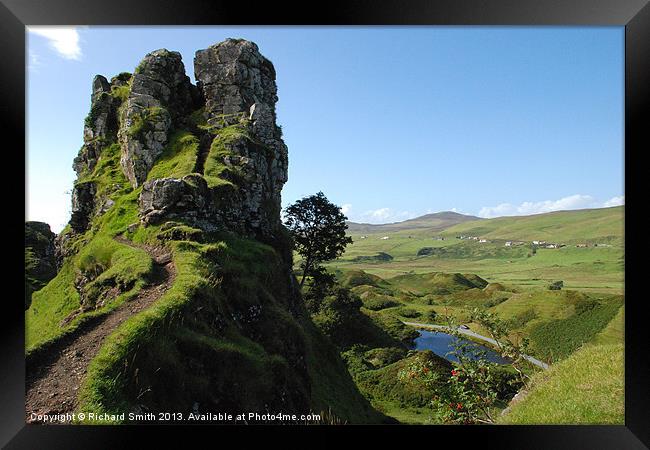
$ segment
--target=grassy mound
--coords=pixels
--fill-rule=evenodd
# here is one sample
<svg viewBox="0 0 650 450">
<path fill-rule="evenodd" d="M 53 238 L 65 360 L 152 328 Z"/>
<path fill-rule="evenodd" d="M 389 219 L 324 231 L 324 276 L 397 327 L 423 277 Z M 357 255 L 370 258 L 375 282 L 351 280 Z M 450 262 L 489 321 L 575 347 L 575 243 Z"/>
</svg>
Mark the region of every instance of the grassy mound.
<svg viewBox="0 0 650 450">
<path fill-rule="evenodd" d="M 463 290 L 484 287 L 489 283 L 476 275 L 470 274 L 431 272 L 431 273 L 399 275 L 386 280 L 392 285 L 405 291 L 420 295 L 431 294 L 435 294 L 444 295 Z"/>
<path fill-rule="evenodd" d="M 384 252 L 380 252 L 375 255 L 370 256 L 362 255 L 356 257 L 351 261 L 356 262 L 375 262 L 379 263 L 384 262 L 388 262 L 393 260 L 393 256 Z"/>
<path fill-rule="evenodd" d="M 376 287 L 386 287 L 387 283 L 381 277 L 367 273 L 362 270 L 347 270 L 337 272 L 337 277 L 342 286 L 351 288 L 364 285 Z"/>
<path fill-rule="evenodd" d="M 593 345 L 582 348 L 565 360 L 552 366 L 549 370 L 535 374 L 529 392 L 520 400 L 515 402 L 498 421 L 503 424 L 624 424 L 624 348 L 622 344 L 615 345 Z"/>
<path fill-rule="evenodd" d="M 363 299 L 363 306 L 368 309 L 375 311 L 402 305 L 402 304 L 391 297 L 385 296 L 374 296 L 369 298 Z"/>
<path fill-rule="evenodd" d="M 202 243 L 187 241 L 172 241 L 173 257 L 177 270 L 177 277 L 171 289 L 150 308 L 132 317 L 107 338 L 98 355 L 92 362 L 79 397 L 81 411 L 101 411 L 113 413 L 137 410 L 143 407 L 152 411 L 172 410 L 191 411 L 196 403 L 201 410 L 239 411 L 263 411 L 268 408 L 289 411 L 327 411 L 346 422 L 376 422 L 382 419 L 359 394 L 332 346 L 302 314 L 297 317 L 289 311 L 303 308 L 284 280 L 283 263 L 273 248 L 255 241 L 219 236 Z"/>
</svg>

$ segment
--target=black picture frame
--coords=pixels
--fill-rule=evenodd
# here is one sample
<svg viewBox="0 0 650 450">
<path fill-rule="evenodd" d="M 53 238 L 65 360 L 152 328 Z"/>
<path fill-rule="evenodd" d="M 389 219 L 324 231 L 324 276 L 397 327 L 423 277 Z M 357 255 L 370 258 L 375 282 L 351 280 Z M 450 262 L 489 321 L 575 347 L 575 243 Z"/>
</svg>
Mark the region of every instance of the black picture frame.
<svg viewBox="0 0 650 450">
<path fill-rule="evenodd" d="M 263 431 L 284 435 L 301 435 L 295 441 L 310 442 L 307 433 L 345 434 L 360 430 L 381 438 L 389 434 L 437 440 L 449 439 L 454 448 L 479 445 L 499 448 L 538 449 L 640 449 L 650 447 L 650 387 L 650 367 L 645 349 L 649 342 L 641 295 L 643 280 L 635 275 L 635 267 L 644 253 L 641 211 L 641 197 L 637 192 L 643 188 L 643 153 L 649 148 L 646 127 L 650 86 L 650 7 L 648 0 L 381 0 L 331 0 L 323 5 L 267 2 L 256 4 L 232 1 L 186 0 L 180 3 L 169 0 L 126 1 L 116 0 L 109 2 L 65 0 L 0 0 L 0 34 L 3 43 L 0 68 L 0 110 L 4 141 L 12 137 L 16 174 L 20 177 L 20 149 L 25 147 L 25 25 L 410 25 L 533 25 L 556 26 L 585 25 L 616 25 L 625 27 L 625 230 L 626 290 L 625 426 L 574 426 L 372 427 L 263 427 Z M 217 431 L 212 427 L 142 427 L 34 426 L 24 424 L 24 318 L 20 302 L 5 295 L 7 325 L 2 328 L 2 364 L 0 368 L 0 400 L 1 410 L 0 443 L 7 448 L 116 448 L 142 434 L 154 434 L 171 442 L 178 439 L 189 445 L 189 439 L 230 432 L 238 434 L 239 445 L 260 434 L 238 427 L 226 427 Z M 4 279 L 18 286 L 18 267 L 15 276 Z M 11 223 L 19 230 L 24 229 L 17 219 Z M 14 256 L 12 252 L 6 256 L 11 267 Z M 18 247 L 14 258 L 23 253 Z"/>
</svg>

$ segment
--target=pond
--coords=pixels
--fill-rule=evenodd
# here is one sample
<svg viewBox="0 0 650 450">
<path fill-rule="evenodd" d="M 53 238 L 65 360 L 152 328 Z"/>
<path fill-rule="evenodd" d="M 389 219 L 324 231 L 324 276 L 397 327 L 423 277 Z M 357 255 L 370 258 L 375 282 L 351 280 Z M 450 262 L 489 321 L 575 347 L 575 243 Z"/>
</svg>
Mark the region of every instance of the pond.
<svg viewBox="0 0 650 450">
<path fill-rule="evenodd" d="M 443 357 L 448 360 L 454 362 L 459 361 L 455 356 L 446 354 L 454 350 L 453 344 L 457 338 L 446 333 L 440 332 L 435 332 L 423 330 L 418 330 L 420 336 L 415 339 L 414 350 L 430 350 L 437 355 Z M 465 339 L 459 338 L 462 342 L 470 344 L 470 349 L 477 351 L 485 351 L 485 357 L 488 361 L 500 364 L 510 364 L 509 360 L 501 356 L 496 352 L 486 347 Z M 469 356 L 475 359 L 478 357 L 470 351 Z"/>
</svg>

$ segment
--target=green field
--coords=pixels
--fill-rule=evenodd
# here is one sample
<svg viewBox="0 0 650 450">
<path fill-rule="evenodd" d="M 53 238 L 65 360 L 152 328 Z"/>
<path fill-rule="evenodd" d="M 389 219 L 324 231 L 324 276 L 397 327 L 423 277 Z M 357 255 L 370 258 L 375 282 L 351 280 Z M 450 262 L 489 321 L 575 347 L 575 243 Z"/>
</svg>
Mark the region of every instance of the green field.
<svg viewBox="0 0 650 450">
<path fill-rule="evenodd" d="M 475 273 L 490 282 L 503 282 L 518 287 L 543 287 L 555 280 L 563 280 L 565 288 L 602 293 L 622 293 L 624 280 L 623 207 L 557 212 L 531 216 L 466 221 L 441 231 L 437 220 L 431 228 L 423 228 L 423 221 L 416 221 L 417 228 L 372 228 L 363 232 L 350 232 L 353 242 L 342 257 L 328 264 L 332 269 L 360 269 L 383 278 L 409 273 L 448 272 Z M 531 240 L 542 240 L 566 245 L 559 249 L 536 248 L 533 252 Z M 375 255 L 383 251 L 394 258 L 390 261 L 358 259 Z M 461 234 L 488 239 L 482 244 L 475 240 L 457 239 Z M 434 254 L 426 256 L 416 256 L 419 250 L 432 247 Z M 505 246 L 505 241 L 521 241 L 525 244 L 509 247 Z M 584 243 L 589 247 L 576 247 Z"/>
</svg>

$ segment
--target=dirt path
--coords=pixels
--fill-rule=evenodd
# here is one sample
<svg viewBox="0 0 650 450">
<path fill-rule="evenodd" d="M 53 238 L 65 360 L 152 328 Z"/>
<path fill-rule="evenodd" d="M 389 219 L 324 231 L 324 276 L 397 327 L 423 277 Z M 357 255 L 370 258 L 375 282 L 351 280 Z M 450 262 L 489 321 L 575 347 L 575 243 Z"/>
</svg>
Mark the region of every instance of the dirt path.
<svg viewBox="0 0 650 450">
<path fill-rule="evenodd" d="M 137 245 L 120 236 L 115 238 L 118 242 L 145 250 L 154 259 L 154 279 L 152 283 L 141 290 L 136 298 L 125 302 L 112 312 L 83 324 L 74 332 L 58 341 L 27 363 L 26 374 L 26 423 L 33 423 L 32 414 L 63 414 L 73 412 L 77 405 L 77 392 L 85 376 L 89 363 L 97 354 L 106 336 L 113 332 L 125 320 L 147 308 L 167 291 L 173 283 L 175 276 L 175 269 L 171 259 L 171 253 L 166 248 Z"/>
</svg>

